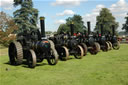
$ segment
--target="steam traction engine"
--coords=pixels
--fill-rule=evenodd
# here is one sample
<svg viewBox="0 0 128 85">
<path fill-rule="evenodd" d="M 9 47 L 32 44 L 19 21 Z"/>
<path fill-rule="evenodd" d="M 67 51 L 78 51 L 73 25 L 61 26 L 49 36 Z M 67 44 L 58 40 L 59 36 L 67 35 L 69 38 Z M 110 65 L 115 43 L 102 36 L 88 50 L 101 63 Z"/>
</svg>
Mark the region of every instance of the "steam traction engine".
<svg viewBox="0 0 128 85">
<path fill-rule="evenodd" d="M 59 58 L 62 60 L 67 60 L 69 57 L 69 52 L 67 47 L 66 46 L 67 37 L 66 34 L 65 35 L 62 31 L 61 33 L 57 34 L 54 35 L 54 37 L 50 37 L 49 40 L 51 40 L 55 43 L 55 47 L 59 55 Z"/>
<path fill-rule="evenodd" d="M 81 35 L 80 34 L 78 39 L 80 43 L 81 41 L 81 45 L 84 49 L 84 51 L 86 54 L 88 50 L 91 54 L 97 54 L 99 52 L 100 48 L 100 47 L 99 43 L 95 42 L 95 40 L 92 34 L 91 35 L 90 26 L 90 22 L 87 22 L 88 30 L 88 35 L 85 30 L 83 34 L 82 32 Z M 86 55 L 85 53 L 84 55 Z"/>
<path fill-rule="evenodd" d="M 37 62 L 41 62 L 44 60 L 42 59 L 47 59 L 47 60 L 50 65 L 54 65 L 57 64 L 58 58 L 58 54 L 54 46 L 54 43 L 51 41 L 47 39 L 46 40 L 45 33 L 45 28 L 44 17 L 40 17 L 41 29 L 41 34 L 39 30 L 39 29 L 27 31 L 27 30 L 22 33 L 18 34 L 18 37 L 16 41 L 10 43 L 9 48 L 9 56 L 10 64 L 14 65 L 18 65 L 22 64 L 24 58 L 25 59 L 27 60 L 28 67 L 34 68 L 35 67 Z"/>
<path fill-rule="evenodd" d="M 115 34 L 115 25 L 112 25 L 112 36 L 109 32 L 106 36 L 107 41 L 110 43 L 111 50 L 113 47 L 113 49 L 118 50 L 120 48 L 120 44 L 116 35 Z"/>
<path fill-rule="evenodd" d="M 107 40 L 105 34 L 104 36 L 103 25 L 101 23 L 100 27 L 101 25 L 101 33 L 100 35 L 98 31 L 97 34 L 95 36 L 95 41 L 99 43 L 101 48 L 101 50 L 106 51 L 108 51 L 110 48 L 109 42 Z"/>
<path fill-rule="evenodd" d="M 83 49 L 82 48 L 77 41 L 75 36 L 73 35 L 74 33 L 73 23 L 71 23 L 70 26 L 71 34 L 69 33 L 65 33 L 61 32 L 60 34 L 55 35 L 55 36 L 50 38 L 50 40 L 52 40 L 55 44 L 56 49 L 59 55 L 59 57 L 61 60 L 65 60 L 69 59 L 69 55 L 73 55 L 76 57 L 74 58 L 81 59 L 83 56 Z"/>
<path fill-rule="evenodd" d="M 68 43 L 66 43 L 69 50 L 70 55 L 74 55 L 75 58 L 80 59 L 83 57 L 84 53 L 83 49 L 79 43 L 76 38 L 76 36 L 74 36 L 74 24 L 73 21 L 70 25 L 71 34 L 67 34 L 68 37 L 67 42 Z"/>
</svg>

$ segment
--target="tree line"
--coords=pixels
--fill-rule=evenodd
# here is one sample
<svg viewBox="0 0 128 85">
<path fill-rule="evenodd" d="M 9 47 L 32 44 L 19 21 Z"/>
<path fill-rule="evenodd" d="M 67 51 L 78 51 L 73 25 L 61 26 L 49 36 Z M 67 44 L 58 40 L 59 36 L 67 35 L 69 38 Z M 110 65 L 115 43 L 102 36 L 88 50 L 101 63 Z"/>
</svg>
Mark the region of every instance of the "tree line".
<svg viewBox="0 0 128 85">
<path fill-rule="evenodd" d="M 102 9 L 99 14 L 100 15 L 96 17 L 96 25 L 94 29 L 95 32 L 98 31 L 100 32 L 101 26 L 101 24 L 103 24 L 103 28 L 105 33 L 109 33 L 108 32 L 112 33 L 112 25 L 115 25 L 115 29 L 117 34 L 117 28 L 119 27 L 119 23 L 117 22 L 116 21 L 115 17 L 113 16 L 109 9 L 105 8 L 102 8 Z M 58 29 L 57 32 L 58 33 L 62 32 L 60 31 L 66 32 L 70 31 L 70 25 L 69 24 L 73 22 L 74 22 L 74 31 L 77 32 L 83 32 L 85 29 L 87 32 L 87 28 L 84 24 L 84 22 L 81 16 L 79 15 L 75 15 L 72 17 L 70 17 L 66 19 L 66 23 L 65 24 L 61 24 Z M 126 21 L 123 25 L 122 31 L 123 30 L 124 30 L 126 34 L 127 32 L 128 34 L 128 13 L 126 17 L 125 16 Z"/>
<path fill-rule="evenodd" d="M 3 12 L 0 12 L 0 43 L 1 45 L 1 43 L 7 46 L 8 46 L 8 43 L 17 38 L 16 37 L 16 36 L 12 34 L 17 34 L 22 32 L 27 31 L 33 30 L 39 28 L 37 27 L 38 17 L 38 9 L 33 8 L 33 4 L 32 0 L 14 0 L 14 7 L 20 6 L 21 7 L 14 12 L 13 13 L 13 17 L 10 16 Z M 112 32 L 111 29 L 112 25 L 115 25 L 117 31 L 117 29 L 119 25 L 118 21 L 117 23 L 115 17 L 113 16 L 109 9 L 103 7 L 99 14 L 100 15 L 96 17 L 96 25 L 94 29 L 94 31 L 98 31 L 100 30 L 100 26 L 102 23 L 104 27 L 103 28 L 105 32 Z M 74 31 L 77 32 L 83 32 L 85 29 L 87 32 L 87 28 L 84 24 L 84 20 L 83 22 L 82 16 L 76 14 L 72 17 L 68 17 L 65 24 L 61 24 L 57 30 L 57 33 L 60 33 L 61 31 L 65 32 L 69 32 L 70 30 L 70 23 L 74 22 Z M 128 32 L 128 13 L 125 18 L 126 20 L 126 21 L 123 25 L 122 31 L 123 29 L 127 34 Z M 45 33 L 51 33 L 51 31 L 49 31 Z"/>
</svg>

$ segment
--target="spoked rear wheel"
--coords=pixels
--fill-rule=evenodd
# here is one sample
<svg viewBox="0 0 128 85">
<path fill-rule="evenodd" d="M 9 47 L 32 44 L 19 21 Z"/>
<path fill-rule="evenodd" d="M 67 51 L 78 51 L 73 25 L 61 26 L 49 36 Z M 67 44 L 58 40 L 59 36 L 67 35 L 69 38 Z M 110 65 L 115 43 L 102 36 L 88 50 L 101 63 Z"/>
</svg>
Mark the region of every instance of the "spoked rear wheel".
<svg viewBox="0 0 128 85">
<path fill-rule="evenodd" d="M 120 43 L 121 42 L 117 41 L 118 42 L 113 44 L 113 49 L 118 50 L 120 47 Z"/>
<path fill-rule="evenodd" d="M 75 58 L 80 59 L 83 57 L 84 53 L 83 48 L 79 45 L 78 45 L 75 51 L 76 51 L 76 52 L 74 56 Z"/>
<path fill-rule="evenodd" d="M 36 55 L 34 51 L 33 50 L 29 50 L 28 53 L 27 57 L 28 56 L 27 60 L 28 66 L 28 67 L 33 68 L 36 66 Z"/>
<path fill-rule="evenodd" d="M 20 42 L 15 41 L 11 43 L 10 42 L 8 53 L 9 51 L 9 56 L 11 66 L 12 65 L 18 65 L 22 64 L 23 58 L 23 53 L 22 44 L 21 46 Z"/>
<path fill-rule="evenodd" d="M 54 41 L 49 40 L 51 47 L 50 54 L 51 55 L 47 57 L 47 60 L 50 65 L 56 65 L 58 62 L 58 54 L 55 48 L 55 46 L 53 42 Z"/>
<path fill-rule="evenodd" d="M 60 55 L 59 56 L 61 60 L 65 60 L 65 62 L 68 58 L 69 60 L 69 52 L 67 48 L 68 47 L 62 46 L 64 47 L 60 48 Z"/>
<path fill-rule="evenodd" d="M 87 54 L 87 45 L 83 43 L 79 44 L 82 46 L 84 53 L 83 57 L 84 56 L 88 55 Z"/>
</svg>

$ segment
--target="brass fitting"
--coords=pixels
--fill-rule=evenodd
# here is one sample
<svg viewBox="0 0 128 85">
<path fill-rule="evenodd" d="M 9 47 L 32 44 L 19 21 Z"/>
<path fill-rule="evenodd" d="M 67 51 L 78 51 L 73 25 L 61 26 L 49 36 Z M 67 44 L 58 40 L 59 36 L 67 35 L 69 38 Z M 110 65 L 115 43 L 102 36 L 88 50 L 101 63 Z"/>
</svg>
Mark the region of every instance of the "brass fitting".
<svg viewBox="0 0 128 85">
<path fill-rule="evenodd" d="M 44 20 L 46 18 L 44 17 L 40 17 L 40 20 Z"/>
</svg>

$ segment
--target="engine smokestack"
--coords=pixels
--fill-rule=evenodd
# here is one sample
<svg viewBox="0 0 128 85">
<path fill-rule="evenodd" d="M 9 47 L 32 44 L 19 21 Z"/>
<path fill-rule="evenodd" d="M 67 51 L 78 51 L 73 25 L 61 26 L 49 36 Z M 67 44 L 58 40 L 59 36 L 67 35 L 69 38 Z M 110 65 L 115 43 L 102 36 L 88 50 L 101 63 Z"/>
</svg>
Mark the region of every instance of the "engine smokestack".
<svg viewBox="0 0 128 85">
<path fill-rule="evenodd" d="M 45 37 L 45 17 L 40 17 L 40 21 L 41 31 L 41 37 Z"/>
<path fill-rule="evenodd" d="M 70 25 L 71 35 L 72 37 L 74 34 L 74 25 L 73 21 Z"/>
<path fill-rule="evenodd" d="M 90 22 L 88 20 L 87 24 L 88 28 L 88 35 L 90 35 L 91 29 L 90 31 L 91 25 L 90 27 Z"/>
</svg>

